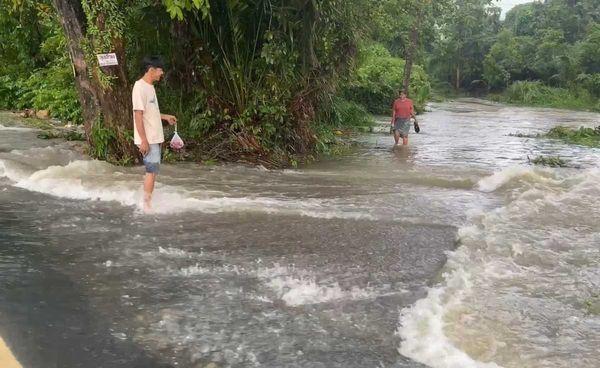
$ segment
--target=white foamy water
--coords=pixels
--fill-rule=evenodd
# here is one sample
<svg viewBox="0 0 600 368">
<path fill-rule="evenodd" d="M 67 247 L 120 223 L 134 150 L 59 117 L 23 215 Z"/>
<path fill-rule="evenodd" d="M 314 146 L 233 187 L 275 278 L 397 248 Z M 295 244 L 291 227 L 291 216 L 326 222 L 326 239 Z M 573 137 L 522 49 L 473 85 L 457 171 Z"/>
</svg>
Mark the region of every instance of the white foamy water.
<svg viewBox="0 0 600 368">
<path fill-rule="evenodd" d="M 345 300 L 358 300 L 371 298 L 380 295 L 373 290 L 354 287 L 347 289 L 342 288 L 338 282 L 318 282 L 315 274 L 292 266 L 287 267 L 276 264 L 272 267 L 266 268 L 260 267 L 254 271 L 233 265 L 225 265 L 209 267 L 200 266 L 198 262 L 196 264 L 178 269 L 175 274 L 186 277 L 193 277 L 199 275 L 223 275 L 232 274 L 258 278 L 274 295 L 273 299 L 283 301 L 286 305 L 295 306 L 324 303 Z M 264 301 L 272 301 L 268 295 L 254 295 L 253 299 Z"/>
<path fill-rule="evenodd" d="M 288 305 L 293 306 L 297 306 L 307 304 L 315 304 L 336 301 L 344 299 L 351 300 L 356 300 L 369 298 L 375 295 L 372 291 L 365 290 L 355 287 L 349 290 L 343 290 L 337 282 L 329 283 L 318 283 L 315 276 L 305 271 L 298 270 L 294 267 L 286 267 L 275 265 L 273 268 L 259 269 L 258 274 L 274 292 L 277 298 L 283 301 Z"/>
<path fill-rule="evenodd" d="M 554 171 L 519 168 L 504 170 L 480 181 L 479 188 L 487 191 L 509 189 L 503 192 L 508 204 L 493 211 L 473 211 L 469 217 L 470 224 L 459 230 L 460 247 L 450 254 L 442 282 L 413 306 L 402 311 L 398 333 L 403 340 L 399 353 L 435 368 L 470 368 L 571 367 L 576 360 L 578 367 L 595 368 L 599 359 L 597 348 L 600 344 L 600 318 L 586 313 L 585 300 L 600 290 L 600 235 L 598 228 L 600 213 L 596 204 L 600 194 L 600 170 L 574 171 Z"/>
<path fill-rule="evenodd" d="M 434 368 L 597 368 L 600 321 L 588 305 L 599 296 L 599 171 L 528 167 L 527 156 L 558 155 L 571 165 L 588 169 L 598 166 L 600 151 L 546 139 L 521 139 L 509 133 L 541 134 L 559 121 L 575 127 L 596 125 L 599 115 L 514 108 L 463 100 L 422 116 L 422 133 L 412 135 L 410 147 L 391 151 L 392 137 L 372 134 L 356 137 L 365 144 L 348 156 L 329 159 L 294 170 L 271 170 L 235 165 L 164 164 L 154 198 L 156 216 L 139 216 L 143 167 L 125 168 L 94 161 L 67 149 L 71 144 L 36 139 L 36 132 L 0 130 L 0 208 L 0 244 L 8 240 L 10 247 L 0 247 L 0 262 L 16 255 L 27 261 L 28 277 L 57 269 L 90 298 L 91 314 L 116 327 L 112 336 L 126 339 L 178 367 L 206 367 L 211 361 L 222 367 L 413 367 L 416 360 Z M 47 281 L 31 286 L 33 293 L 61 291 L 60 279 L 56 289 L 47 290 Z M 81 303 L 66 296 L 59 305 L 78 312 Z M 461 247 L 453 248 L 457 227 Z M 14 269 L 17 281 L 23 270 Z M 443 252 L 450 249 L 447 264 Z"/>
<path fill-rule="evenodd" d="M 0 159 L 0 175 L 12 180 L 17 187 L 58 197 L 80 200 L 89 200 L 112 201 L 141 210 L 143 194 L 141 184 L 141 175 L 130 174 L 125 176 L 115 171 L 115 167 L 107 163 L 93 160 L 76 160 L 63 165 L 54 165 L 37 171 L 20 161 L 4 159 Z M 331 203 L 316 199 L 273 198 L 267 197 L 209 197 L 210 192 L 200 193 L 196 190 L 190 191 L 180 187 L 162 185 L 158 182 L 153 199 L 153 213 L 166 214 L 190 211 L 197 211 L 207 213 L 234 212 L 249 212 L 276 213 L 321 218 L 375 219 L 371 214 L 336 207 Z M 34 161 L 35 154 L 18 151 L 13 154 L 20 156 L 26 155 Z M 200 194 L 204 197 L 194 197 Z"/>
<path fill-rule="evenodd" d="M 166 248 L 166 249 L 160 246 L 159 245 L 158 250 L 159 254 L 163 254 L 171 256 L 184 257 L 191 257 L 191 255 L 187 252 L 183 250 L 175 248 L 170 248 L 172 247 Z"/>
<path fill-rule="evenodd" d="M 515 179 L 531 179 L 540 178 L 540 176 L 536 174 L 535 170 L 532 170 L 531 167 L 520 166 L 516 167 L 511 167 L 495 173 L 492 175 L 481 179 L 477 184 L 478 189 L 484 192 L 492 192 L 501 188 Z M 541 172 L 542 168 L 537 170 Z"/>
<path fill-rule="evenodd" d="M 0 130 L 11 131 L 34 131 L 35 129 L 28 128 L 24 127 L 6 126 L 0 124 Z"/>
</svg>

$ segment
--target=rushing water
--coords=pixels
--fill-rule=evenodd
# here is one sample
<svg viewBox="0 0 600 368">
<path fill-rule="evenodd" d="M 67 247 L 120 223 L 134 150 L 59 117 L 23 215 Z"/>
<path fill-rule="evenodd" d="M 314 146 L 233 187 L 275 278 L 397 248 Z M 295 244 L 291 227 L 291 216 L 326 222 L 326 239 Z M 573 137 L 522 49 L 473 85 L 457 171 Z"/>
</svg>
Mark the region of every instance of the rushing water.
<svg viewBox="0 0 600 368">
<path fill-rule="evenodd" d="M 511 133 L 536 134 L 559 124 L 576 127 L 600 125 L 599 114 L 499 106 L 471 99 L 436 105 L 420 119 L 422 133 L 412 135 L 410 147 L 391 150 L 392 137 L 379 133 L 362 136 L 360 148 L 347 157 L 327 160 L 300 169 L 277 171 L 233 165 L 210 167 L 189 164 L 163 165 L 152 216 L 140 213 L 142 168 L 119 168 L 85 158 L 63 142 L 38 140 L 34 130 L 24 129 L 10 115 L 0 115 L 0 332 L 25 367 L 204 367 L 212 362 L 221 367 L 549 367 L 598 368 L 600 359 L 600 318 L 594 308 L 600 297 L 600 187 L 599 150 L 563 144 L 555 140 L 512 137 Z M 557 155 L 569 162 L 570 168 L 535 168 L 527 164 L 527 156 Z"/>
</svg>

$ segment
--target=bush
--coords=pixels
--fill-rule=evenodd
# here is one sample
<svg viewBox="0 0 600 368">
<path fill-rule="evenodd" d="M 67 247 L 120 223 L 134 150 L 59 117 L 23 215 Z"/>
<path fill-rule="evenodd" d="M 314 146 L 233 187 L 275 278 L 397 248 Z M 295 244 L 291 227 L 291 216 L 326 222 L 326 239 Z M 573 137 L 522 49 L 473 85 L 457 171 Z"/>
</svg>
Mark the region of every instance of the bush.
<svg viewBox="0 0 600 368">
<path fill-rule="evenodd" d="M 505 92 L 502 100 L 505 102 L 524 105 L 574 109 L 587 109 L 598 110 L 597 100 L 587 90 L 575 87 L 570 89 L 545 86 L 541 81 L 517 81 L 509 86 Z"/>
<path fill-rule="evenodd" d="M 28 79 L 23 82 L 22 89 L 22 93 L 18 98 L 16 107 L 20 109 L 27 108 L 33 108 L 37 110 L 49 110 L 51 116 L 59 119 L 78 123 L 82 123 L 82 115 L 74 80 L 74 79 L 68 66 L 59 64 L 48 68 L 35 71 Z"/>
<path fill-rule="evenodd" d="M 341 97 L 336 97 L 333 98 L 330 108 L 330 110 L 325 119 L 328 122 L 338 128 L 351 127 L 369 127 L 374 124 L 374 120 L 371 114 L 361 105 L 355 102 L 347 100 Z"/>
<path fill-rule="evenodd" d="M 82 123 L 82 115 L 74 80 L 68 65 L 55 65 L 45 69 L 39 69 L 33 72 L 29 77 L 9 76 L 4 76 L 0 77 L 0 108 L 5 109 L 19 109 L 32 108 L 38 110 L 49 110 L 51 116 L 58 119 L 78 123 Z"/>
<path fill-rule="evenodd" d="M 19 97 L 22 93 L 24 81 L 23 79 L 15 78 L 14 76 L 4 75 L 0 77 L 0 109 L 16 109 L 20 98 Z"/>
<path fill-rule="evenodd" d="M 580 85 L 588 91 L 595 96 L 600 96 L 600 72 L 595 74 L 581 74 L 577 77 L 575 82 Z"/>
</svg>

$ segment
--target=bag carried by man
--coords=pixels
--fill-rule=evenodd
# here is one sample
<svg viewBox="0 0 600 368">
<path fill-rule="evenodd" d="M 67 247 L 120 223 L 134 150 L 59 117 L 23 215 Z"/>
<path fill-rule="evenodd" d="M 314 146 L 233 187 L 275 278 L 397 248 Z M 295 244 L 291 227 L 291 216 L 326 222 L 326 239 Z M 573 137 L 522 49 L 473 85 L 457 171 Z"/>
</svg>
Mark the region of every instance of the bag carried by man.
<svg viewBox="0 0 600 368">
<path fill-rule="evenodd" d="M 177 132 L 177 124 L 176 125 L 175 123 L 174 134 L 170 142 L 170 146 L 173 150 L 178 151 L 184 148 L 184 143 L 182 139 L 179 136 Z"/>
</svg>

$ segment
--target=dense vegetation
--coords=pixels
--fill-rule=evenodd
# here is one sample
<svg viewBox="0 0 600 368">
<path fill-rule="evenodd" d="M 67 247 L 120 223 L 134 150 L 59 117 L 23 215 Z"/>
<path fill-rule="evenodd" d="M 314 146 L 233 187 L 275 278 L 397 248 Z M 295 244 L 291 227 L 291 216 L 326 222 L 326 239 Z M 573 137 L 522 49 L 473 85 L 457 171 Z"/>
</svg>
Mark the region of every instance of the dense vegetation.
<svg viewBox="0 0 600 368">
<path fill-rule="evenodd" d="M 488 90 L 502 93 L 498 98 L 503 101 L 520 104 L 583 109 L 600 109 L 598 102 L 600 95 L 600 0 L 544 0 L 518 5 L 508 12 L 504 21 L 499 21 L 499 11 L 486 1 L 457 1 L 459 17 L 448 17 L 429 53 L 428 70 L 432 76 L 457 89 L 461 87 L 469 91 Z"/>
<path fill-rule="evenodd" d="M 435 91 L 503 92 L 499 99 L 515 103 L 582 108 L 600 107 L 600 0 L 549 0 L 517 6 L 501 22 L 499 9 L 492 0 L 247 0 L 139 0 L 0 0 L 0 109 L 48 109 L 52 117 L 84 125 L 92 156 L 128 164 L 137 156 L 131 142 L 132 127 L 129 98 L 132 82 L 139 78 L 142 57 L 160 54 L 170 66 L 165 79 L 158 87 L 162 110 L 179 116 L 179 129 L 189 144 L 184 156 L 196 159 L 247 160 L 272 165 L 288 164 L 330 149 L 335 139 L 334 131 L 373 122 L 369 114 L 387 114 L 397 91 L 407 83 L 419 110 Z M 98 67 L 96 53 L 116 52 L 120 62 L 118 67 Z"/>
<path fill-rule="evenodd" d="M 179 129 L 188 142 L 188 154 L 193 151 L 199 158 L 247 159 L 273 165 L 292 162 L 318 151 L 326 151 L 333 140 L 331 132 L 342 127 L 372 123 L 367 111 L 386 113 L 403 80 L 405 62 L 399 57 L 389 56 L 382 66 L 370 56 L 371 45 L 376 43 L 369 25 L 378 15 L 407 2 L 398 0 L 379 4 L 371 1 L 350 2 L 334 0 L 170 1 L 145 0 L 133 2 L 122 0 L 0 0 L 3 9 L 10 11 L 0 13 L 0 109 L 48 109 L 52 117 L 84 124 L 91 154 L 96 157 L 123 163 L 130 162 L 136 155 L 131 143 L 131 122 L 128 95 L 133 81 L 140 77 L 140 62 L 145 55 L 161 55 L 170 66 L 164 82 L 158 87 L 162 110 L 176 114 L 180 121 Z M 428 80 L 422 69 L 416 65 L 412 90 L 423 104 L 428 94 Z M 368 68 L 394 67 L 375 91 L 368 91 Z M 99 67 L 94 55 L 114 51 L 121 62 L 118 67 Z M 359 44 L 364 45 L 362 55 L 358 56 Z M 407 29 L 414 22 L 406 18 Z M 377 100 L 366 106 L 366 99 Z"/>
<path fill-rule="evenodd" d="M 554 0 L 541 3 L 531 3 L 517 6 L 507 14 L 503 29 L 484 61 L 484 77 L 492 88 L 499 89 L 508 86 L 508 101 L 527 104 L 574 108 L 600 109 L 598 102 L 600 95 L 600 1 L 596 0 L 570 1 L 564 0 Z M 519 83 L 515 81 L 528 81 Z"/>
<path fill-rule="evenodd" d="M 0 0 L 0 61 L 0 108 L 9 109 L 21 109 L 30 108 L 51 110 L 54 116 L 63 119 L 78 122 L 82 121 L 81 113 L 71 69 L 71 63 L 67 52 L 65 37 L 52 7 L 47 3 L 14 3 L 10 1 Z"/>
</svg>

